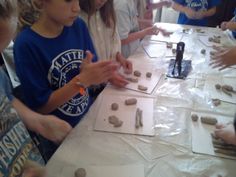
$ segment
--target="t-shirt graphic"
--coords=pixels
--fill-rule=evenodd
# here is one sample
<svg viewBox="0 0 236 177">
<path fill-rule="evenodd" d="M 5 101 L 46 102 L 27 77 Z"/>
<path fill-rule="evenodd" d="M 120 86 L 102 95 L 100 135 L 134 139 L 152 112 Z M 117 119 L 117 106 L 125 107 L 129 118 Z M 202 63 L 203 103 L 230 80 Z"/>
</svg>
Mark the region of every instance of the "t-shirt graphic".
<svg viewBox="0 0 236 177">
<path fill-rule="evenodd" d="M 195 10 L 196 11 L 202 11 L 207 10 L 208 5 L 208 1 L 206 0 L 186 0 L 187 7 L 188 7 Z"/>
<path fill-rule="evenodd" d="M 54 59 L 53 59 L 51 67 L 49 70 L 48 78 L 52 88 L 53 88 L 57 89 L 62 87 L 75 77 L 80 69 L 81 62 L 84 57 L 84 51 L 82 50 L 76 49 L 72 49 L 67 51 L 66 51 L 59 55 Z M 82 95 L 78 95 L 74 97 L 70 100 L 58 108 L 58 110 L 62 112 L 66 115 L 74 117 L 81 116 L 86 110 L 89 105 L 89 102 L 88 89 L 86 89 L 86 94 Z"/>
<path fill-rule="evenodd" d="M 10 103 L 7 97 L 0 92 L 0 177 L 20 177 L 22 173 L 22 170 L 26 161 L 27 160 L 31 160 L 39 163 L 40 164 L 44 164 L 43 160 L 37 148 L 33 142 L 24 125 L 12 108 Z"/>
</svg>

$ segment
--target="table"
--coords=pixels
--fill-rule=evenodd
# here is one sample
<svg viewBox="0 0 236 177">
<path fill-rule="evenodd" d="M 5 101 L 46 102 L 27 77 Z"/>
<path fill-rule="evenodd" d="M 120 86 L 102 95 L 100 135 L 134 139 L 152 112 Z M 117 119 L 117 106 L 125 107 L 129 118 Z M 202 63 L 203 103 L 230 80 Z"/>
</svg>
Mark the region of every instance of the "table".
<svg viewBox="0 0 236 177">
<path fill-rule="evenodd" d="M 154 128 L 156 133 L 155 137 L 140 136 L 123 134 L 109 133 L 94 131 L 93 128 L 95 117 L 101 103 L 102 93 L 98 98 L 88 113 L 84 118 L 72 131 L 64 141 L 50 160 L 47 165 L 48 177 L 68 177 L 72 174 L 71 169 L 93 165 L 113 165 L 144 164 L 145 177 L 217 177 L 218 175 L 231 177 L 235 176 L 236 161 L 204 155 L 194 154 L 191 150 L 191 133 L 189 123 L 189 118 L 192 111 L 211 112 L 224 115 L 233 116 L 236 109 L 236 105 L 225 103 L 218 107 L 214 107 L 209 101 L 209 94 L 203 90 L 206 76 L 216 76 L 220 78 L 236 76 L 236 68 L 230 68 L 220 72 L 216 69 L 212 69 L 208 66 L 209 60 L 209 51 L 212 49 L 203 45 L 198 39 L 198 34 L 194 31 L 190 34 L 186 34 L 182 40 L 186 43 L 186 50 L 191 56 L 193 67 L 192 71 L 187 80 L 167 79 L 164 74 L 168 65 L 168 60 L 163 58 L 149 58 L 141 45 L 150 43 L 150 38 L 145 38 L 135 54 L 129 58 L 132 61 L 144 62 L 153 64 L 156 68 L 163 70 L 163 76 L 152 95 L 155 99 L 154 116 L 155 123 Z M 174 24 L 159 23 L 157 25 L 170 30 L 180 30 L 184 28 L 195 29 L 201 27 L 186 26 Z M 124 92 L 110 86 L 104 90 L 105 93 Z M 213 33 L 218 33 L 220 29 L 210 28 L 200 28 Z M 203 56 L 200 52 L 202 48 L 206 48 L 207 54 Z"/>
</svg>

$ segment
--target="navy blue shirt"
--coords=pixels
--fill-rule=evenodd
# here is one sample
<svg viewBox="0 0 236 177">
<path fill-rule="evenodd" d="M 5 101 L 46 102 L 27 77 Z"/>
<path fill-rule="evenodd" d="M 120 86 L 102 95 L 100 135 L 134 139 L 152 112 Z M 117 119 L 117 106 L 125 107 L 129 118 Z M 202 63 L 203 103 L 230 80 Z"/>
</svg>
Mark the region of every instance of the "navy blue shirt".
<svg viewBox="0 0 236 177">
<path fill-rule="evenodd" d="M 61 34 L 55 38 L 45 38 L 35 32 L 30 28 L 24 29 L 19 35 L 16 40 L 14 48 L 14 53 L 16 66 L 16 70 L 22 85 L 22 89 L 24 93 L 26 104 L 31 108 L 35 110 L 41 107 L 47 103 L 52 92 L 62 87 L 66 84 L 73 78 L 80 73 L 80 65 L 85 56 L 86 50 L 90 50 L 94 55 L 93 62 L 97 61 L 97 59 L 93 45 L 86 24 L 81 19 L 77 19 L 72 26 L 64 28 Z M 87 88 L 86 88 L 86 94 L 82 95 L 78 94 L 51 113 L 68 122 L 73 126 L 77 124 L 90 107 L 92 101 Z"/>
<path fill-rule="evenodd" d="M 235 7 L 234 13 L 234 17 L 233 22 L 235 22 L 236 24 L 236 9 Z M 236 37 L 236 30 L 233 30 L 232 33 L 234 37 L 235 39 Z"/>
<path fill-rule="evenodd" d="M 177 3 L 183 6 L 186 6 L 196 11 L 206 11 L 212 8 L 217 6 L 220 2 L 220 0 L 173 0 Z M 207 24 L 207 20 L 206 18 L 200 19 L 189 19 L 184 13 L 180 13 L 178 20 L 178 24 L 194 25 L 197 26 L 206 26 Z"/>
</svg>

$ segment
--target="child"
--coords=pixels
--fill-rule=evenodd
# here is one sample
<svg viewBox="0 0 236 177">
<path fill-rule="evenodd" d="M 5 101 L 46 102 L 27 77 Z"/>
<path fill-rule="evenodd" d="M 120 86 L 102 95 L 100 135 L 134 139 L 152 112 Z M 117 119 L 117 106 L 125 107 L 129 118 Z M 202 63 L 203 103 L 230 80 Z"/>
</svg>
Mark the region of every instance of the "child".
<svg viewBox="0 0 236 177">
<path fill-rule="evenodd" d="M 128 0 L 130 1 L 124 0 L 114 0 L 114 4 L 116 12 L 118 25 L 117 23 L 118 30 L 121 40 L 122 49 L 122 53 L 126 58 L 133 54 L 135 50 L 139 47 L 141 39 L 148 35 L 154 35 L 158 34 L 158 28 L 154 26 L 146 28 L 142 30 L 140 30 L 137 16 L 137 7 L 135 3 L 136 0 Z"/>
<path fill-rule="evenodd" d="M 72 0 L 68 1 L 62 0 L 33 0 L 34 6 L 39 8 L 39 18 L 35 21 L 31 27 L 26 27 L 19 35 L 16 40 L 14 48 L 15 60 L 17 73 L 21 82 L 27 105 L 33 109 L 43 113 L 51 113 L 66 121 L 73 127 L 77 124 L 88 110 L 92 102 L 88 90 L 89 86 L 106 82 L 113 77 L 118 66 L 110 61 L 104 61 L 93 63 L 97 60 L 91 39 L 88 32 L 86 25 L 82 20 L 77 18 L 80 9 L 78 0 Z"/>
<path fill-rule="evenodd" d="M 223 30 L 227 30 L 228 29 L 232 31 L 232 35 L 233 35 L 235 39 L 236 37 L 236 8 L 234 11 L 234 17 L 228 22 L 222 22 L 221 25 L 221 29 Z"/>
<path fill-rule="evenodd" d="M 30 177 L 38 175 L 40 177 L 44 177 L 44 171 L 40 166 L 40 168 L 30 161 L 33 161 L 43 165 L 44 161 L 36 146 L 32 140 L 23 123 L 31 130 L 36 132 L 49 139 L 57 143 L 60 143 L 71 129 L 71 127 L 65 122 L 53 116 L 46 116 L 33 112 L 17 99 L 12 96 L 11 91 L 11 85 L 2 65 L 3 63 L 1 60 L 0 73 L 0 121 L 0 167 L 0 176 L 8 176 L 17 177 L 22 175 L 26 162 L 28 162 L 27 168 L 38 173 L 31 174 L 31 176 L 27 171 L 23 172 L 25 177 Z M 15 0 L 0 0 L 0 5 L 0 60 L 1 58 L 1 54 L 12 38 L 15 32 L 17 22 L 16 18 L 17 6 Z M 40 174 L 37 172 L 40 171 Z"/>
<path fill-rule="evenodd" d="M 180 14 L 178 20 L 178 24 L 192 25 L 199 26 L 207 26 L 207 17 L 213 16 L 215 14 L 216 10 L 216 6 L 219 5 L 220 1 L 221 0 L 174 0 L 173 5 L 172 4 L 173 9 L 180 12 Z"/>
<path fill-rule="evenodd" d="M 98 56 L 99 60 L 116 60 L 124 69 L 126 73 L 132 73 L 132 63 L 125 59 L 120 52 L 121 52 L 121 44 L 116 24 L 116 18 L 113 4 L 113 0 L 103 0 L 101 3 L 100 0 L 81 0 L 79 1 L 81 9 L 79 15 L 86 23 L 88 27 L 96 52 Z M 126 82 L 121 82 L 115 85 L 123 87 Z"/>
</svg>

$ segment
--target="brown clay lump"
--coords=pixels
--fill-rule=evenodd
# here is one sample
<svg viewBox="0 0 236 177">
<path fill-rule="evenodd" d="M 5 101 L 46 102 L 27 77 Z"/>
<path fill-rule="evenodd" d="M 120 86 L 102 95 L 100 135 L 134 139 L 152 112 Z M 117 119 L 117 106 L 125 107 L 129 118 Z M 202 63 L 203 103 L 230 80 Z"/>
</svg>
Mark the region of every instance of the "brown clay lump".
<svg viewBox="0 0 236 177">
<path fill-rule="evenodd" d="M 79 168 L 75 171 L 74 176 L 77 177 L 86 177 L 86 170 L 83 168 Z"/>
<path fill-rule="evenodd" d="M 139 77 L 141 76 L 141 72 L 137 70 L 134 71 L 134 76 Z"/>
<path fill-rule="evenodd" d="M 197 114 L 192 114 L 191 117 L 192 121 L 195 121 L 195 123 L 198 119 L 199 118 Z"/>
<path fill-rule="evenodd" d="M 129 77 L 125 79 L 128 80 L 130 82 L 137 83 L 138 82 L 138 78 L 135 78 Z"/>
<path fill-rule="evenodd" d="M 137 107 L 135 118 L 135 128 L 139 129 L 137 128 L 142 127 L 143 127 L 143 119 L 142 110 L 138 108 Z"/>
<path fill-rule="evenodd" d="M 111 116 L 109 116 L 108 120 L 110 124 L 111 124 L 115 127 L 121 127 L 123 123 L 123 121 L 119 120 L 120 119 L 113 115 Z"/>
<path fill-rule="evenodd" d="M 138 89 L 142 91 L 147 91 L 149 89 L 147 87 L 142 85 L 138 85 Z"/>
<path fill-rule="evenodd" d="M 214 125 L 216 125 L 217 121 L 217 119 L 213 117 L 202 116 L 201 118 L 201 122 L 205 124 Z"/>
<path fill-rule="evenodd" d="M 147 72 L 146 75 L 147 78 L 151 78 L 152 77 L 152 73 L 151 72 Z"/>
<path fill-rule="evenodd" d="M 126 99 L 125 101 L 125 105 L 133 105 L 137 104 L 137 99 L 135 98 L 129 98 L 131 99 Z"/>
<path fill-rule="evenodd" d="M 119 106 L 117 103 L 112 103 L 111 105 L 111 109 L 114 111 L 118 110 Z"/>
</svg>

